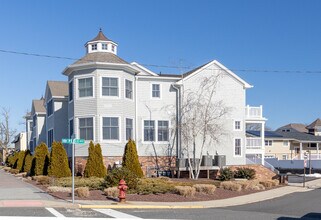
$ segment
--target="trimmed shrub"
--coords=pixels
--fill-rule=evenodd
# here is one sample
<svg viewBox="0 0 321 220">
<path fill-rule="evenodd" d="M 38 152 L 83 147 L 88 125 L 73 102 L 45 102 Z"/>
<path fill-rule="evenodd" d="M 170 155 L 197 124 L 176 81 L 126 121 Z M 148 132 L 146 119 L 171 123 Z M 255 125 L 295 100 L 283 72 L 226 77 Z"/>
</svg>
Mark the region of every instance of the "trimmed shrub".
<svg viewBox="0 0 321 220">
<path fill-rule="evenodd" d="M 228 181 L 232 179 L 233 179 L 234 175 L 234 172 L 228 167 L 224 168 L 220 170 L 219 180 L 222 181 Z"/>
<path fill-rule="evenodd" d="M 95 144 L 92 142 L 91 141 L 88 150 L 88 157 L 84 173 L 85 178 L 86 177 L 99 177 L 103 178 L 106 176 L 107 172 L 107 170 L 103 162 L 102 151 L 100 145 L 100 144 L 93 145 Z"/>
<path fill-rule="evenodd" d="M 255 178 L 256 172 L 255 170 L 251 168 L 247 168 L 239 167 L 234 173 L 234 177 L 237 178 L 244 178 L 250 180 Z"/>
<path fill-rule="evenodd" d="M 175 186 L 176 192 L 180 195 L 184 196 L 185 197 L 194 197 L 196 192 L 196 189 L 194 187 L 186 186 Z"/>
<path fill-rule="evenodd" d="M 12 174 L 18 174 L 19 172 L 19 170 L 17 169 L 11 169 L 8 171 Z"/>
<path fill-rule="evenodd" d="M 30 150 L 27 150 L 25 153 L 25 155 L 23 169 L 24 172 L 27 172 L 27 175 L 30 174 L 30 169 L 31 171 L 33 157 L 30 152 Z"/>
<path fill-rule="evenodd" d="M 75 192 L 79 198 L 85 198 L 89 197 L 90 193 L 89 188 L 87 187 L 78 187 L 80 188 L 76 188 L 75 191 Z"/>
<path fill-rule="evenodd" d="M 142 178 L 144 179 L 139 179 L 135 192 L 139 194 L 163 194 L 171 192 L 175 192 L 175 189 L 174 184 L 173 184 L 167 180 L 166 180 L 159 178 Z"/>
<path fill-rule="evenodd" d="M 106 196 L 113 198 L 117 198 L 119 194 L 119 189 L 116 187 L 110 187 L 105 189 L 104 188 L 104 192 Z"/>
<path fill-rule="evenodd" d="M 52 145 L 52 147 L 50 155 L 50 163 L 48 173 L 49 176 L 61 178 L 59 177 L 67 177 L 71 176 L 71 171 L 68 164 L 68 159 L 66 151 L 62 143 L 60 142 L 53 142 Z"/>
<path fill-rule="evenodd" d="M 42 175 L 46 175 L 48 174 L 49 158 L 49 153 L 47 145 L 44 143 L 42 143 L 35 148 L 34 163 L 34 174 L 37 176 Z"/>
<path fill-rule="evenodd" d="M 7 162 L 8 166 L 14 169 L 16 169 L 17 165 L 18 156 L 18 152 L 15 152 L 15 153 L 7 157 Z"/>
<path fill-rule="evenodd" d="M 20 151 L 18 154 L 17 159 L 18 157 L 17 162 L 16 170 L 17 169 L 20 171 L 18 172 L 23 172 L 23 168 L 25 155 L 25 151 Z"/>
<path fill-rule="evenodd" d="M 75 177 L 75 187 L 88 187 L 91 189 L 103 189 L 104 187 L 104 179 L 102 178 L 93 177 L 87 178 Z M 72 178 L 70 177 L 65 177 L 63 178 L 58 178 L 53 181 L 51 185 L 54 186 L 68 187 L 72 187 Z"/>
<path fill-rule="evenodd" d="M 107 187 L 118 186 L 120 180 L 123 179 L 127 182 L 126 183 L 130 190 L 132 189 L 136 189 L 137 185 L 139 179 L 136 174 L 127 169 L 127 168 L 122 167 L 120 168 L 116 168 L 109 172 L 106 177 L 105 180 L 105 186 Z"/>
<path fill-rule="evenodd" d="M 214 194 L 215 190 L 216 190 L 216 186 L 211 184 L 197 184 L 193 186 L 196 190 L 198 192 L 208 194 Z"/>
<path fill-rule="evenodd" d="M 138 157 L 136 146 L 135 142 L 132 140 L 130 138 L 125 147 L 122 163 L 122 166 L 126 168 L 136 175 L 136 176 L 140 178 L 144 176 L 143 173 L 142 169 L 139 162 Z"/>
<path fill-rule="evenodd" d="M 72 192 L 72 188 L 68 187 L 51 186 L 50 186 L 47 188 L 48 193 L 49 192 L 65 192 L 70 193 Z"/>
<path fill-rule="evenodd" d="M 13 168 L 9 167 L 5 167 L 2 169 L 6 172 L 8 172 Z"/>
<path fill-rule="evenodd" d="M 226 182 L 221 182 L 220 187 L 221 188 L 228 190 L 235 191 L 240 191 L 242 190 L 242 186 L 239 184 L 235 182 L 231 181 L 224 181 Z"/>
<path fill-rule="evenodd" d="M 269 188 L 279 185 L 279 181 L 277 180 L 267 180 L 265 181 L 260 181 L 260 185 L 261 183 L 264 187 Z"/>
<path fill-rule="evenodd" d="M 42 185 L 49 185 L 51 182 L 51 178 L 47 176 L 39 175 L 41 176 L 34 176 L 31 178 L 37 182 L 37 184 Z"/>
</svg>

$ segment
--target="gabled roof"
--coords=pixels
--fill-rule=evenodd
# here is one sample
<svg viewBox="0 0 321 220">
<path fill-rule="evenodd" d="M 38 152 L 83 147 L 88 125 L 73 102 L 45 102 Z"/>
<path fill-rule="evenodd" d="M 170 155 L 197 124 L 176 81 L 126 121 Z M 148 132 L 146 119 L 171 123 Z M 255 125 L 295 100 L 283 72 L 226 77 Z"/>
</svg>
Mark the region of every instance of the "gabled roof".
<svg viewBox="0 0 321 220">
<path fill-rule="evenodd" d="M 46 111 L 44 103 L 44 99 L 39 99 L 41 100 L 33 100 L 32 103 L 32 108 L 34 109 L 35 113 L 46 113 Z"/>
<path fill-rule="evenodd" d="M 62 81 L 48 81 L 47 84 L 50 91 L 52 97 L 68 97 L 69 93 L 68 88 L 68 82 Z"/>
<path fill-rule="evenodd" d="M 249 84 L 234 73 L 227 68 L 222 64 L 216 60 L 214 60 L 209 62 L 183 74 L 183 79 L 186 80 L 204 70 L 208 68 L 212 65 L 214 65 L 218 66 L 218 69 L 222 69 L 223 70 L 232 77 L 238 81 L 242 84 L 243 84 L 245 88 L 252 88 L 253 86 Z M 182 83 L 182 80 L 181 80 L 177 82 L 178 84 Z"/>
<path fill-rule="evenodd" d="M 296 123 L 290 123 L 292 124 L 288 124 L 277 129 L 276 131 L 288 130 L 291 131 L 305 132 L 309 132 L 308 131 L 305 125 L 304 124 Z"/>
<path fill-rule="evenodd" d="M 98 41 L 112 41 L 106 37 L 103 33 L 101 29 L 100 30 L 97 36 L 93 39 L 87 42 Z"/>
<path fill-rule="evenodd" d="M 89 53 L 85 55 L 85 56 L 78 60 L 74 63 L 72 65 L 82 64 L 96 62 L 112 63 L 121 64 L 128 64 L 128 62 L 127 62 L 116 55 L 112 53 L 104 52 L 96 52 L 94 53 Z"/>
<path fill-rule="evenodd" d="M 313 129 L 317 127 L 321 127 L 321 121 L 319 118 L 317 119 L 305 128 L 309 129 Z"/>
</svg>

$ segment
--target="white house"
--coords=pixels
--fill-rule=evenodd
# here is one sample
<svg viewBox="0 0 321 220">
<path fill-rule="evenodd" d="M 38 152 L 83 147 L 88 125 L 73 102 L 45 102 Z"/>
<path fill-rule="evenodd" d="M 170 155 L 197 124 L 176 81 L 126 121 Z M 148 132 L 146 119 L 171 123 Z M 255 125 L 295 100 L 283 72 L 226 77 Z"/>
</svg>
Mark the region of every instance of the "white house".
<svg viewBox="0 0 321 220">
<path fill-rule="evenodd" d="M 31 114 L 33 122 L 32 123 L 33 127 L 31 132 L 31 136 L 30 140 L 32 141 L 32 145 L 28 146 L 30 147 L 30 151 L 33 152 L 36 146 L 43 142 L 46 143 L 46 128 L 45 124 L 46 114 L 46 110 L 44 100 L 42 97 L 40 100 L 34 100 L 32 101 Z"/>
<path fill-rule="evenodd" d="M 85 44 L 86 50 L 86 55 L 64 69 L 63 74 L 68 77 L 69 92 L 68 107 L 68 136 L 74 134 L 76 138 L 86 139 L 85 144 L 77 146 L 75 154 L 80 159 L 88 156 L 87 147 L 90 140 L 101 144 L 103 155 L 108 163 L 120 162 L 126 142 L 130 138 L 136 141 L 137 147 L 141 162 L 145 166 L 155 166 L 155 159 L 160 163 L 168 163 L 168 158 L 176 157 L 182 157 L 182 141 L 178 131 L 173 134 L 169 132 L 175 127 L 175 123 L 172 119 L 173 114 L 179 115 L 183 92 L 189 90 L 195 90 L 200 87 L 200 82 L 205 77 L 222 74 L 215 95 L 215 100 L 222 100 L 226 106 L 230 107 L 229 115 L 224 117 L 224 127 L 227 132 L 220 142 L 212 146 L 206 146 L 205 152 L 210 155 L 226 155 L 226 165 L 238 165 L 245 164 L 247 155 L 250 157 L 254 156 L 264 158 L 264 126 L 265 120 L 262 107 L 251 107 L 246 105 L 246 89 L 253 87 L 243 80 L 216 60 L 209 62 L 182 75 L 158 74 L 135 62 L 129 63 L 117 56 L 118 44 L 108 38 L 100 31 L 96 37 Z M 261 137 L 251 138 L 246 138 L 246 124 L 261 124 Z M 165 106 L 176 106 L 175 110 L 171 112 Z"/>
</svg>

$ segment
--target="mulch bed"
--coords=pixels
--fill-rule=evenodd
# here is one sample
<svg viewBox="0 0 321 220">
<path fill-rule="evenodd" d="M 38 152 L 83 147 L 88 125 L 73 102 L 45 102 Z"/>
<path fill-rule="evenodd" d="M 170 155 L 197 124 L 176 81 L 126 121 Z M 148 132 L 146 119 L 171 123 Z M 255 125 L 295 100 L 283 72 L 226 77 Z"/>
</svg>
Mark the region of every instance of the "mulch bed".
<svg viewBox="0 0 321 220">
<path fill-rule="evenodd" d="M 190 197 L 186 198 L 180 195 L 167 193 L 165 194 L 153 194 L 145 195 L 131 194 L 127 194 L 126 197 L 127 201 L 138 201 L 161 202 L 185 202 L 202 201 L 217 200 L 235 197 L 249 194 L 258 192 L 262 191 L 250 190 L 243 190 L 240 192 L 232 191 L 219 188 L 215 189 L 215 194 L 211 195 L 200 193 L 196 193 L 194 197 Z M 105 195 L 103 191 L 99 190 L 91 190 L 89 198 L 79 198 L 75 194 L 75 200 L 96 200 L 103 201 L 108 199 L 112 200 Z M 51 193 L 47 193 L 58 199 L 71 200 L 71 194 L 69 193 L 57 192 Z M 35 181 L 29 180 L 24 180 L 27 182 L 43 190 L 43 191 L 47 191 L 45 186 L 37 184 Z M 272 189 L 277 188 L 273 187 Z M 281 187 L 283 186 L 276 186 Z"/>
</svg>

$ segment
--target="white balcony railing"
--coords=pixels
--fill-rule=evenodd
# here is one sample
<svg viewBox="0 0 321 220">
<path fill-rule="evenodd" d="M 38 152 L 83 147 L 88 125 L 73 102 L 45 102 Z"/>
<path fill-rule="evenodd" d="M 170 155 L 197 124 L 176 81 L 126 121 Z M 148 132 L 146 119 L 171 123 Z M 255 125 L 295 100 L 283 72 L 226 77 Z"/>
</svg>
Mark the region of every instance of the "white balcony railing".
<svg viewBox="0 0 321 220">
<path fill-rule="evenodd" d="M 257 118 L 255 119 L 260 118 L 264 117 L 263 116 L 263 114 L 262 111 L 263 113 L 262 105 L 258 107 L 252 107 L 248 105 L 247 105 L 245 109 L 245 112 L 246 118 L 254 118 L 252 119 Z"/>
<path fill-rule="evenodd" d="M 246 148 L 249 149 L 262 149 L 262 139 L 260 138 L 246 138 Z"/>
</svg>

